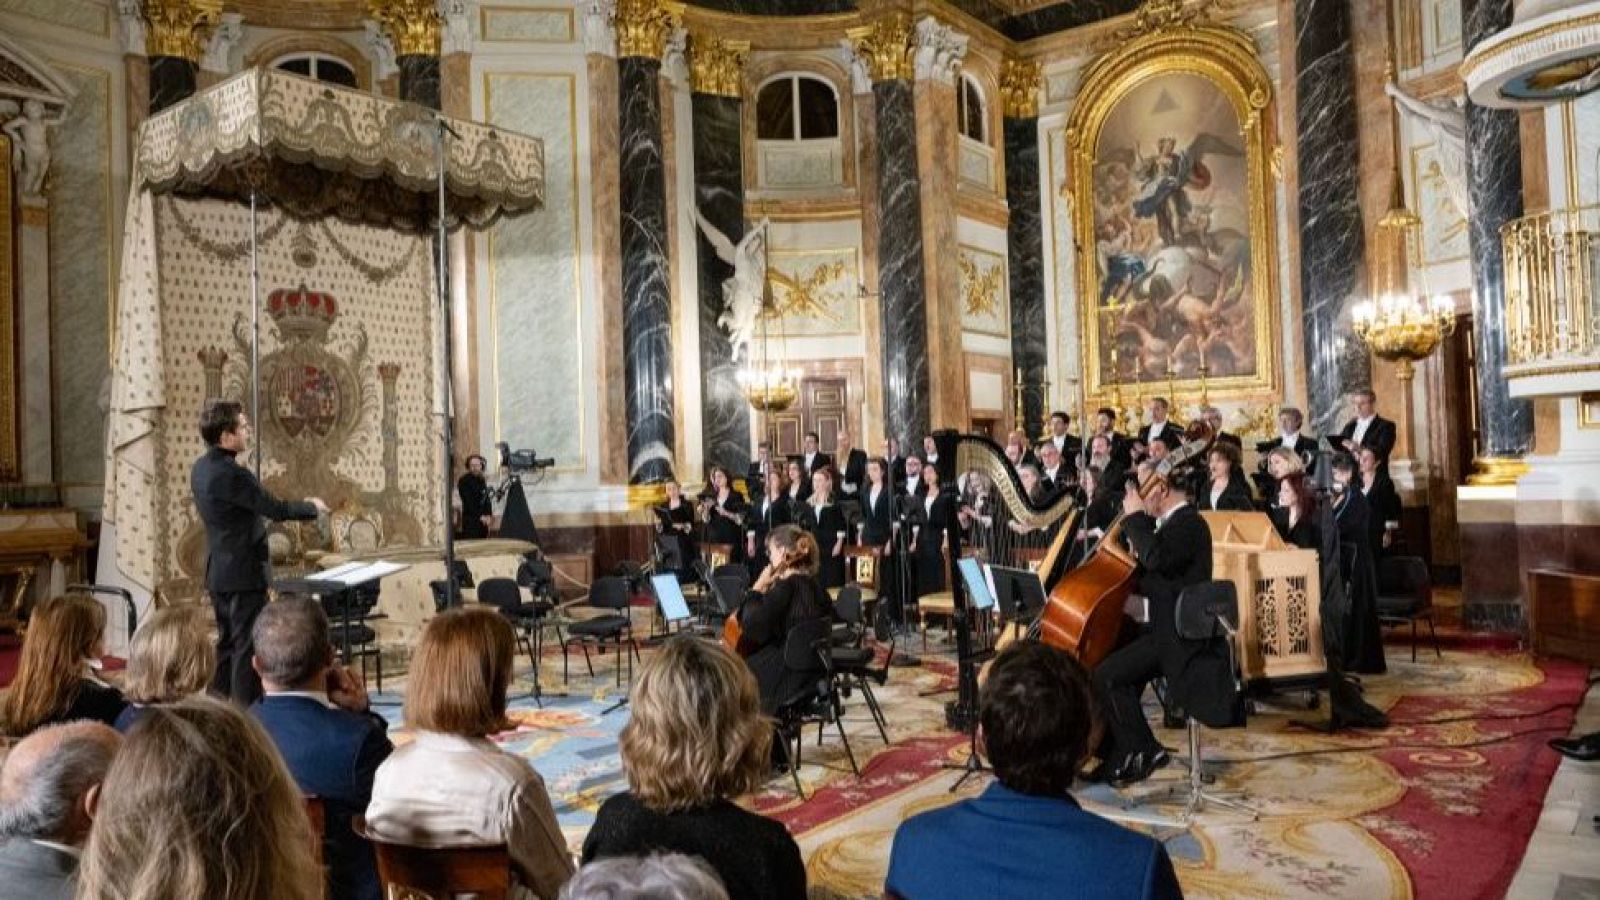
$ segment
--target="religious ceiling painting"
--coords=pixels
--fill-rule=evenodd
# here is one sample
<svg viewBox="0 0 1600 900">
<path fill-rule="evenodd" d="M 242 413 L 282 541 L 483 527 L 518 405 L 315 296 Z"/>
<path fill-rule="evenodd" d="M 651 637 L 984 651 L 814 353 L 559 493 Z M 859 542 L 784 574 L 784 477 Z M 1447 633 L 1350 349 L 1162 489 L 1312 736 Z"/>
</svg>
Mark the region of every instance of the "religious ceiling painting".
<svg viewBox="0 0 1600 900">
<path fill-rule="evenodd" d="M 1066 133 L 1070 159 L 1068 183 L 1078 241 L 1078 301 L 1082 315 L 1088 393 L 1096 399 L 1121 386 L 1156 385 L 1178 392 L 1205 390 L 1214 395 L 1243 395 L 1273 390 L 1278 382 L 1275 347 L 1276 267 L 1269 157 L 1270 83 L 1246 34 L 1229 28 L 1142 16 L 1131 37 L 1088 70 Z"/>
<path fill-rule="evenodd" d="M 1006 259 L 1001 253 L 962 244 L 959 248 L 958 267 L 961 283 L 961 322 L 964 330 L 1005 337 L 1009 335 L 1010 314 L 1007 299 Z"/>
<path fill-rule="evenodd" d="M 774 313 L 763 315 L 769 320 L 757 325 L 757 336 L 765 326 L 769 335 L 776 335 L 780 318 L 784 336 L 830 336 L 855 334 L 861 332 L 860 273 L 859 251 L 855 248 L 772 250 L 767 276 Z"/>
</svg>

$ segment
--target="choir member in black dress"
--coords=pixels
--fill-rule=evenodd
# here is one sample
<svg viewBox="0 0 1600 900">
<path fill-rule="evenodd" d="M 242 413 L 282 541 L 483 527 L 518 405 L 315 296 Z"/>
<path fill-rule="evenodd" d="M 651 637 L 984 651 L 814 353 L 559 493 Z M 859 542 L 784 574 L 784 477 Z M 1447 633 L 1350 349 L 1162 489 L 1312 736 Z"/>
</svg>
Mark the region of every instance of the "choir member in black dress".
<svg viewBox="0 0 1600 900">
<path fill-rule="evenodd" d="M 1008 517 L 1004 526 L 1016 537 L 1011 543 L 1016 550 L 1035 550 L 1047 547 L 1055 535 L 1059 522 L 1043 528 L 1039 528 Z M 1052 502 L 1054 496 L 1035 465 L 1025 464 L 1016 470 L 1024 492 L 1036 508 Z M 1025 565 L 1021 560 L 999 561 L 1007 565 Z"/>
<path fill-rule="evenodd" d="M 699 557 L 698 543 L 694 531 L 694 507 L 687 498 L 683 497 L 681 485 L 675 481 L 668 481 L 665 486 L 667 501 L 658 510 L 656 529 L 662 540 L 676 543 L 681 553 L 681 567 L 675 570 L 681 579 L 693 577 L 692 565 Z"/>
<path fill-rule="evenodd" d="M 731 547 L 729 562 L 742 562 L 744 558 L 744 520 L 749 509 L 745 499 L 733 486 L 728 472 L 721 465 L 714 465 L 710 468 L 709 477 L 710 485 L 708 493 L 701 501 L 701 513 L 705 526 L 705 543 L 727 544 Z"/>
<path fill-rule="evenodd" d="M 946 565 L 944 557 L 946 530 L 957 515 L 955 494 L 940 489 L 938 468 L 932 464 L 922 467 L 921 474 L 925 493 L 912 501 L 913 560 L 916 582 L 916 597 L 921 597 L 944 590 L 946 586 Z"/>
<path fill-rule="evenodd" d="M 840 482 L 837 487 L 841 498 L 857 498 L 865 479 L 865 471 L 868 460 L 865 451 L 852 446 L 850 433 L 842 426 L 836 433 L 835 467 L 839 475 Z"/>
<path fill-rule="evenodd" d="M 1348 616 L 1343 632 L 1343 671 L 1364 674 L 1380 674 L 1387 670 L 1381 640 L 1381 625 L 1377 617 L 1376 600 L 1377 587 L 1374 549 L 1371 545 L 1370 508 L 1357 483 L 1357 463 L 1349 454 L 1339 453 L 1333 457 L 1332 466 L 1335 518 L 1345 559 L 1341 560 L 1348 588 Z"/>
<path fill-rule="evenodd" d="M 787 489 L 787 500 L 793 514 L 797 514 L 800 505 L 811 495 L 811 477 L 800 461 L 791 458 L 785 466 Z"/>
<path fill-rule="evenodd" d="M 1207 454 L 1207 464 L 1200 489 L 1196 493 L 1196 507 L 1202 511 L 1253 511 L 1254 507 L 1248 484 L 1243 473 L 1239 448 L 1233 444 L 1217 442 Z"/>
<path fill-rule="evenodd" d="M 1370 511 L 1369 523 L 1370 545 L 1375 559 L 1397 552 L 1401 534 L 1400 530 L 1402 509 L 1401 501 L 1391 476 L 1376 451 L 1369 447 L 1361 447 L 1357 458 L 1359 469 L 1359 488 L 1366 500 Z"/>
<path fill-rule="evenodd" d="M 996 533 L 994 529 L 997 500 L 993 483 L 983 471 L 975 468 L 965 473 L 960 480 L 960 489 L 957 512 L 963 533 L 964 545 L 976 551 L 987 561 L 994 559 Z"/>
<path fill-rule="evenodd" d="M 808 619 L 831 619 L 834 611 L 828 594 L 817 578 L 819 549 L 812 535 L 795 525 L 777 526 L 769 536 L 766 545 L 769 564 L 752 586 L 753 595 L 738 612 L 742 629 L 740 648 L 760 687 L 762 713 L 770 715 L 799 689 L 804 688 L 815 672 L 790 670 L 784 663 L 784 646 L 790 629 Z"/>
<path fill-rule="evenodd" d="M 792 512 L 785 490 L 786 484 L 782 471 L 771 467 L 765 477 L 765 491 L 752 507 L 745 517 L 747 542 L 746 546 L 747 560 L 753 579 L 768 564 L 762 550 L 771 531 L 778 526 L 792 523 Z"/>
<path fill-rule="evenodd" d="M 846 565 L 843 550 L 848 531 L 843 512 L 834 495 L 833 472 L 831 468 L 822 468 L 812 474 L 812 493 L 801 505 L 795 521 L 814 537 L 819 549 L 818 578 L 825 589 L 844 586 Z"/>
<path fill-rule="evenodd" d="M 1085 559 L 1097 546 L 1120 512 L 1123 487 L 1120 481 L 1111 481 L 1107 476 L 1107 470 L 1099 465 L 1092 464 L 1079 469 L 1079 484 L 1082 494 L 1090 499 L 1080 516 L 1074 540 L 1077 542 L 1073 560 Z M 1111 473 L 1119 479 L 1123 476 L 1119 466 Z"/>
<path fill-rule="evenodd" d="M 1306 471 L 1301 458 L 1291 448 L 1279 446 L 1270 451 L 1265 458 L 1266 478 L 1261 483 L 1262 492 L 1258 506 L 1262 510 L 1270 513 L 1278 504 L 1279 485 L 1283 478 L 1289 475 Z"/>
<path fill-rule="evenodd" d="M 482 455 L 474 454 L 467 457 L 467 471 L 460 476 L 457 485 L 458 501 L 457 505 L 460 511 L 460 526 L 456 534 L 457 538 L 465 540 L 487 538 L 492 520 L 492 504 L 489 488 L 485 479 L 486 461 Z"/>
<path fill-rule="evenodd" d="M 1279 481 L 1279 495 L 1270 516 L 1279 534 L 1287 543 L 1302 549 L 1317 549 L 1320 545 L 1316 500 L 1307 476 L 1301 471 L 1286 476 Z"/>
<path fill-rule="evenodd" d="M 862 521 L 858 541 L 860 545 L 872 548 L 877 564 L 877 587 L 879 596 L 895 604 L 887 608 L 893 614 L 898 615 L 900 597 L 898 565 L 893 544 L 897 496 L 888 480 L 889 464 L 883 457 L 874 457 L 867 462 L 865 469 L 865 482 L 859 496 L 862 509 Z"/>
</svg>

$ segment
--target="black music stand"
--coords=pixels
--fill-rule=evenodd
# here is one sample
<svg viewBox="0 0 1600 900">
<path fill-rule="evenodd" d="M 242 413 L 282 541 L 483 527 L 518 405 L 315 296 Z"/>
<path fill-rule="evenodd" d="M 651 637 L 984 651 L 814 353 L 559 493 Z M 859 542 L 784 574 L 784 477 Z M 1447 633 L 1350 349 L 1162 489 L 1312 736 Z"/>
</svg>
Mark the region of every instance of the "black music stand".
<svg viewBox="0 0 1600 900">
<path fill-rule="evenodd" d="M 897 620 L 891 623 L 898 637 L 905 640 L 906 646 L 910 646 L 907 617 L 914 576 L 908 544 L 910 531 L 909 510 L 917 495 L 895 495 L 891 498 L 894 513 L 892 531 L 895 563 L 897 568 L 894 588 L 899 599 Z M 922 660 L 907 650 L 897 653 L 890 661 L 891 665 L 902 667 L 920 667 Z"/>
</svg>

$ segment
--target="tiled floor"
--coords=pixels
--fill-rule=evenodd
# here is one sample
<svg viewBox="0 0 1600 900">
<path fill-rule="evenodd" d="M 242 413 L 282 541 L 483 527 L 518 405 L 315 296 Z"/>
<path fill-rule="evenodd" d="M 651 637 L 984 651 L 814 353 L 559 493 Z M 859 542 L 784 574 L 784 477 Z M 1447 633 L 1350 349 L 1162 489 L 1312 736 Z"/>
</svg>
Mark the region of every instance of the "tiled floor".
<svg viewBox="0 0 1600 900">
<path fill-rule="evenodd" d="M 1547 792 L 1544 810 L 1507 897 L 1523 900 L 1600 900 L 1600 828 L 1594 824 L 1594 817 L 1600 813 L 1600 761 L 1584 763 L 1564 758 Z M 1582 734 L 1600 730 L 1600 684 L 1590 688 L 1576 721 L 1574 734 Z"/>
</svg>

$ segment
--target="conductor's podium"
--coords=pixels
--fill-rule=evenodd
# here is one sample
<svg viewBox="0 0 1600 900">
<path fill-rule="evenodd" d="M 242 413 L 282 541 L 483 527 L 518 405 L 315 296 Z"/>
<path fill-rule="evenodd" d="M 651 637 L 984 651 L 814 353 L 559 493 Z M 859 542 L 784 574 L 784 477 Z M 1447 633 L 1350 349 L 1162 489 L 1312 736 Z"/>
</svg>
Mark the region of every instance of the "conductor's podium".
<svg viewBox="0 0 1600 900">
<path fill-rule="evenodd" d="M 1233 582 L 1237 588 L 1240 618 L 1237 646 L 1242 676 L 1246 682 L 1307 682 L 1325 673 L 1327 667 L 1320 618 L 1320 578 L 1317 552 L 1293 547 L 1282 541 L 1268 516 L 1257 512 L 1207 512 L 1201 514 L 1209 527 L 1213 544 L 1213 579 Z"/>
</svg>

